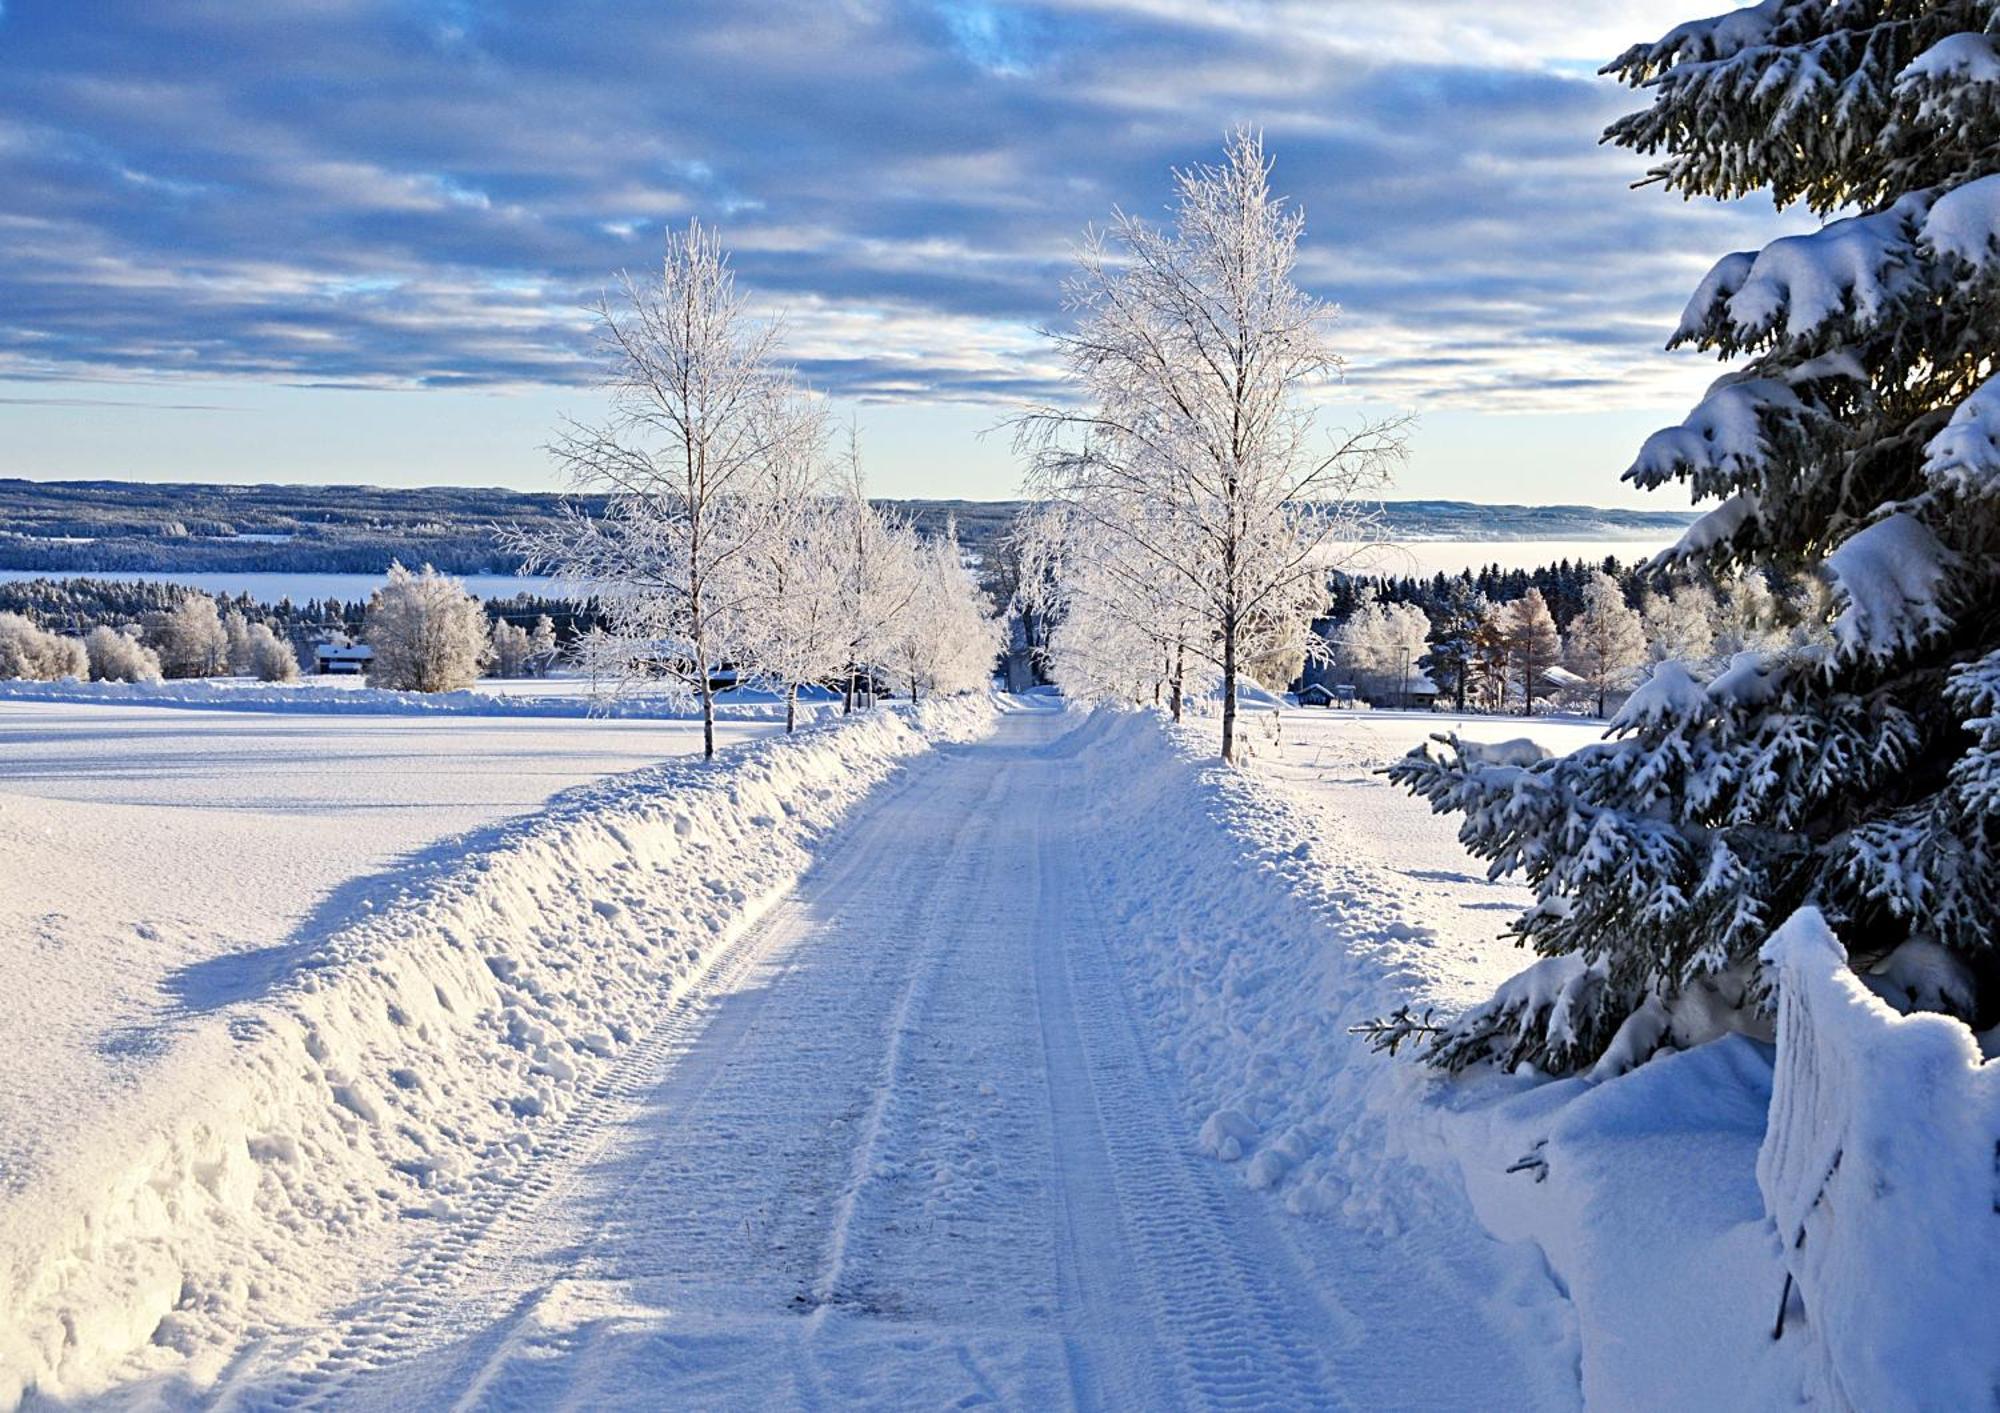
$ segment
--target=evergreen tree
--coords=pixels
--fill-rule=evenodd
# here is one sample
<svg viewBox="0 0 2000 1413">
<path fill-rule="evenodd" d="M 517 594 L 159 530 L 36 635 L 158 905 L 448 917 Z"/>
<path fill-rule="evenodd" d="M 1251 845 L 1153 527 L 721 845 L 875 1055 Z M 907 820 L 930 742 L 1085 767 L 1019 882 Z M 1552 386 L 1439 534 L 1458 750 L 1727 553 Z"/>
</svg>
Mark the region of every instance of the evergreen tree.
<svg viewBox="0 0 2000 1413">
<path fill-rule="evenodd" d="M 1441 595 L 1428 639 L 1430 649 L 1419 664 L 1441 693 L 1451 695 L 1458 711 L 1465 712 L 1477 649 L 1477 635 L 1487 607 L 1467 576 L 1449 582 Z"/>
<path fill-rule="evenodd" d="M 1979 987 L 1976 1020 L 1988 1024 L 1998 995 L 1991 935 L 2000 899 L 2000 343 L 2000 41 L 1994 0 L 1770 0 L 1631 49 L 1609 68 L 1655 101 L 1610 129 L 1612 141 L 1657 157 L 1653 178 L 1686 195 L 1729 199 L 1760 189 L 1819 214 L 1822 229 L 1724 258 L 1698 288 L 1672 341 L 1741 361 L 1684 421 L 1649 438 L 1627 478 L 1647 488 L 1678 480 L 1715 507 L 1681 540 L 1678 557 L 1720 578 L 1744 569 L 1819 575 L 1832 585 L 1831 637 L 1738 654 L 1708 681 L 1665 661 L 1617 717 L 1611 741 L 1535 767 L 1480 765 L 1469 747 L 1401 763 L 1394 776 L 1440 809 L 1464 813 L 1461 838 L 1500 872 L 1524 872 L 1539 898 L 1511 931 L 1547 958 L 1437 1037 L 1431 1055 L 1444 1064 L 1527 1059 L 1551 1071 L 1633 1064 L 1662 1045 L 1692 1043 L 1763 1002 L 1755 955 L 1775 925 L 1803 903 L 1821 907 L 1864 971 L 1906 945 L 1951 957 Z"/>
</svg>

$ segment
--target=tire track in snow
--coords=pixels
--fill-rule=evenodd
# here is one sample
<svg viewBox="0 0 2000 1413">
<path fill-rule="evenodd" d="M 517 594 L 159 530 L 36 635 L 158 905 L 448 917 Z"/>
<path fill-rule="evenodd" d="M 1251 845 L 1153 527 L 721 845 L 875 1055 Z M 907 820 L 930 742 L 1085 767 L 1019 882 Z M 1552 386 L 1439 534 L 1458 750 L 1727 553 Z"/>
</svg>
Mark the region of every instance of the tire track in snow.
<svg viewBox="0 0 2000 1413">
<path fill-rule="evenodd" d="M 1090 885 L 1074 862 L 1074 842 L 1043 833 L 1043 867 L 1061 880 L 1058 905 L 1043 914 L 1070 919 L 1059 945 L 1041 947 L 1038 959 L 1047 1006 L 1043 1020 L 1056 1118 L 1078 1136 L 1093 1129 L 1095 1149 L 1067 1144 L 1060 1151 L 1074 1185 L 1108 1181 L 1127 1258 L 1149 1307 L 1154 1340 L 1174 1366 L 1173 1405 L 1224 1408 L 1326 1408 L 1346 1406 L 1321 1351 L 1340 1325 L 1339 1312 L 1319 1301 L 1249 1195 L 1195 1151 L 1166 1084 L 1154 1073 L 1122 990 Z M 1050 783 L 1067 805 L 1050 813 L 1079 821 L 1084 817 L 1075 788 L 1061 779 Z"/>
</svg>

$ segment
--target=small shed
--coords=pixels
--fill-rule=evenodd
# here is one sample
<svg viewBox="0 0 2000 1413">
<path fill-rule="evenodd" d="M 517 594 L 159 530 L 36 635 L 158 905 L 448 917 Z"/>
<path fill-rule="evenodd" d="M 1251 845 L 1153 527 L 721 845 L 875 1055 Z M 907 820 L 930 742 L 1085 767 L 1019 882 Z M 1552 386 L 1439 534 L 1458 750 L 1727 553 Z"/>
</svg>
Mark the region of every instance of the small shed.
<svg viewBox="0 0 2000 1413">
<path fill-rule="evenodd" d="M 374 649 L 366 644 L 338 644 L 321 642 L 314 646 L 314 664 L 316 673 L 324 675 L 361 675 L 366 673 L 374 657 Z"/>
</svg>

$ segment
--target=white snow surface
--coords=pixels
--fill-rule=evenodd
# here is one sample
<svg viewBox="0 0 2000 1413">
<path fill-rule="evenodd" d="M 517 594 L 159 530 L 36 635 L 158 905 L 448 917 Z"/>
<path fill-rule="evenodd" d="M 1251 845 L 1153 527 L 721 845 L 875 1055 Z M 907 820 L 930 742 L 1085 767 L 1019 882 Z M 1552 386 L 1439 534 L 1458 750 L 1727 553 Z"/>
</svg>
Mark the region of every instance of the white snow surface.
<svg viewBox="0 0 2000 1413">
<path fill-rule="evenodd" d="M 1950 35 L 1931 46 L 1909 63 L 1898 76 L 1898 87 L 1911 80 L 1926 79 L 1983 85 L 2000 82 L 2000 52 L 1992 35 L 1972 32 L 1963 32 Z"/>
<path fill-rule="evenodd" d="M 1948 554 L 1931 529 L 1912 514 L 1894 513 L 1872 523 L 1845 540 L 1828 555 L 1826 565 L 1841 606 L 1832 626 L 1837 644 L 1848 655 L 1884 658 L 1912 650 L 1950 624 L 1937 601 L 1939 588 L 1945 579 Z"/>
<path fill-rule="evenodd" d="M 199 1388 L 235 1342 L 275 1322 L 306 1318 L 425 1225 L 477 1222 L 721 943 L 806 865 L 809 846 L 912 753 L 982 728 L 990 709 L 974 701 L 867 714 L 863 720 L 727 750 L 717 762 L 656 765 L 571 793 L 509 828 L 436 846 L 437 836 L 540 802 L 566 782 L 696 746 L 688 727 L 230 715 L 1 704 L 0 831 L 10 885 L 3 995 L 11 1046 L 0 1062 L 8 1173 L 0 1198 L 0 1406 L 26 1389 L 75 1398 L 159 1368 Z M 337 892 L 300 924 L 301 899 L 373 858 L 415 847 L 413 867 Z"/>
<path fill-rule="evenodd" d="M 656 720 L 699 719 L 696 710 L 655 693 L 637 689 L 620 695 L 593 695 L 587 682 L 573 678 L 483 680 L 470 689 L 435 693 L 407 692 L 373 688 L 357 677 L 343 679 L 311 678 L 292 684 L 268 684 L 240 678 L 174 680 L 154 683 L 0 680 L 0 702 L 11 701 L 191 708 L 206 711 L 301 712 L 329 715 L 437 716 L 442 715 L 531 718 L 596 717 Z M 783 702 L 772 693 L 742 689 L 717 694 L 717 719 L 782 722 L 785 712 Z M 805 699 L 800 712 L 809 720 L 829 694 L 816 693 Z"/>
<path fill-rule="evenodd" d="M 452 862 L 474 841 L 465 837 L 594 779 L 700 750 L 699 728 L 686 723 L 502 721 L 221 713 L 0 700 L 0 1035 L 0 1194 L 17 1193 L 113 1109 L 137 1101 L 164 1076 L 159 1062 L 185 1033 L 233 1001 L 258 995 L 310 960 L 331 931 Z M 770 733 L 770 726 L 727 725 L 725 745 Z"/>
<path fill-rule="evenodd" d="M 280 989 L 227 1005 L 175 1050 L 175 1097 L 107 1130 L 101 1158 L 0 1207 L 0 1373 L 49 1395 L 134 1405 L 413 1407 L 1786 1407 L 1834 1389 L 1874 1407 L 1920 1406 L 1957 1387 L 1921 1364 L 1923 1319 L 1950 1295 L 1899 1283 L 1895 1236 L 1955 1229 L 1925 1197 L 1931 1141 L 1955 1143 L 1949 1201 L 1987 1199 L 1992 1080 L 1969 1036 L 1893 1017 L 1819 945 L 1785 949 L 1780 965 L 1815 973 L 1812 1008 L 1841 1011 L 1805 1072 L 1866 1064 L 1871 1082 L 1832 1080 L 1801 1100 L 1796 1045 L 1773 1108 L 1773 1049 L 1733 1035 L 1602 1081 L 1481 1073 L 1458 1078 L 1374 1053 L 1349 1028 L 1408 1002 L 1449 1014 L 1482 1000 L 1530 958 L 1493 939 L 1530 894 L 1471 865 L 1444 820 L 1375 773 L 1434 732 L 1453 730 L 1507 760 L 1576 749 L 1603 732 L 1598 721 L 1247 708 L 1244 769 L 1216 766 L 1212 720 L 1164 731 L 1152 713 L 999 708 L 984 699 L 895 711 L 593 786 L 474 849 L 371 919 L 347 925 Z M 1907 1152 L 1870 1153 L 1879 1222 L 1828 1235 L 1808 1193 L 1825 1133 L 1878 1145 L 1898 1106 L 1942 1090 Z M 1770 1335 L 1788 1267 L 1772 1209 L 1820 1222 L 1782 1340 Z M 1883 1369 L 1853 1363 L 1886 1299 L 1902 1325 Z M 1771 1161 L 1767 1111 L 1810 1140 L 1800 1161 Z M 1983 1246 L 1936 1270 L 1991 1276 Z M 1974 1343 L 1987 1301 L 1977 1291 L 1959 1319 Z"/>
</svg>

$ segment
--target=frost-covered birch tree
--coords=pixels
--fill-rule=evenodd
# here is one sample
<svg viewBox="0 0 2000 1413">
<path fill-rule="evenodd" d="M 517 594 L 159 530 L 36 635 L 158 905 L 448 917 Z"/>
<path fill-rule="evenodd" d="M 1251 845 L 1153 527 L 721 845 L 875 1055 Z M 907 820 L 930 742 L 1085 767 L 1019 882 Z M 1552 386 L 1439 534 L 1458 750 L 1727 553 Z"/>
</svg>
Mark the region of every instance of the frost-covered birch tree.
<svg viewBox="0 0 2000 1413">
<path fill-rule="evenodd" d="M 436 692 L 461 690 L 477 680 L 490 647 L 484 610 L 457 580 L 426 566 L 416 574 L 399 564 L 392 564 L 386 582 L 370 595 L 364 619 L 363 638 L 373 651 L 367 673 L 369 685 L 392 690 Z"/>
<path fill-rule="evenodd" d="M 857 430 L 850 426 L 845 451 L 840 462 L 835 496 L 838 503 L 843 619 L 847 636 L 843 714 L 851 713 L 857 704 L 872 703 L 876 672 L 892 651 L 897 623 L 920 589 L 908 525 L 869 502 Z"/>
<path fill-rule="evenodd" d="M 773 488 L 785 480 L 779 468 L 810 463 L 824 435 L 822 416 L 778 357 L 779 327 L 751 315 L 716 233 L 692 222 L 685 233 L 670 232 L 658 279 L 621 278 L 618 298 L 599 301 L 597 315 L 612 407 L 604 422 L 569 424 L 552 449 L 575 489 L 608 497 L 601 517 L 573 510 L 563 525 L 519 544 L 530 564 L 553 573 L 573 595 L 596 602 L 607 627 L 589 642 L 594 674 L 619 685 L 656 680 L 670 695 L 700 704 L 706 757 L 714 754 L 714 672 L 752 649 L 755 580 L 737 570 L 762 542 L 781 534 L 790 506 Z"/>
<path fill-rule="evenodd" d="M 1605 715 L 1609 694 L 1630 685 L 1639 667 L 1645 662 L 1647 645 L 1641 616 L 1627 603 L 1623 589 L 1613 576 L 1598 569 L 1584 582 L 1583 607 L 1571 624 L 1563 645 L 1565 665 L 1585 681 L 1596 698 L 1598 716 Z"/>
<path fill-rule="evenodd" d="M 1334 655 L 1360 679 L 1371 697 L 1406 698 L 1433 629 L 1429 617 L 1416 605 L 1384 601 L 1371 597 L 1359 605 L 1333 637 Z"/>
<path fill-rule="evenodd" d="M 1768 0 L 1629 49 L 1608 70 L 1651 95 L 1650 105 L 1613 125 L 1609 138 L 1653 157 L 1652 178 L 1683 195 L 1731 199 L 1759 190 L 1819 215 L 1821 229 L 1722 258 L 1696 290 L 1671 341 L 1735 362 L 1685 420 L 1648 439 L 1626 477 L 1644 488 L 1679 482 L 1712 508 L 1683 538 L 1676 557 L 1722 578 L 1741 569 L 1812 576 L 1831 589 L 1830 633 L 1738 653 L 1711 675 L 1663 661 L 1613 722 L 1612 740 L 1538 766 L 1484 764 L 1468 746 L 1404 762 L 1393 774 L 1440 809 L 1464 814 L 1460 837 L 1499 872 L 1523 872 L 1538 898 L 1512 932 L 1546 959 L 1440 1035 L 1431 1053 L 1444 1064 L 1528 1060 L 1550 1071 L 1622 1066 L 1732 1027 L 1755 1028 L 1763 991 L 1757 952 L 1779 922 L 1807 903 L 1833 921 L 1864 978 L 1917 959 L 1958 973 L 1931 994 L 1970 997 L 1971 1020 L 1990 1026 L 2000 1005 L 1993 923 L 2000 911 L 2000 421 L 2000 37 L 1991 0 L 1898 4 Z"/>
<path fill-rule="evenodd" d="M 799 694 L 804 686 L 837 680 L 851 661 L 846 584 L 849 555 L 849 515 L 843 502 L 823 494 L 804 497 L 784 520 L 782 532 L 766 538 L 748 559 L 750 571 L 763 586 L 765 606 L 748 627 L 752 641 L 748 654 L 761 674 L 785 696 L 787 733 L 796 729 Z"/>
<path fill-rule="evenodd" d="M 1370 538 L 1356 498 L 1380 485 L 1404 454 L 1403 421 L 1373 422 L 1330 438 L 1317 421 L 1310 395 L 1338 376 L 1342 362 L 1327 338 L 1334 310 L 1299 289 L 1293 278 L 1304 218 L 1270 189 L 1271 166 L 1259 135 L 1241 130 L 1228 141 L 1223 162 L 1175 172 L 1177 199 L 1170 222 L 1160 226 L 1118 211 L 1105 232 L 1088 233 L 1064 296 L 1075 326 L 1053 337 L 1082 405 L 1039 407 L 1016 420 L 1017 443 L 1032 457 L 1035 488 L 1104 536 L 1123 541 L 1201 615 L 1186 649 L 1212 661 L 1221 676 L 1222 756 L 1235 759 L 1236 683 L 1248 660 L 1314 651 L 1309 632 L 1341 543 Z M 1174 532 L 1161 537 L 1142 507 L 1158 508 Z"/>
<path fill-rule="evenodd" d="M 954 524 L 948 524 L 943 535 L 911 545 L 911 567 L 918 588 L 899 620 L 890 653 L 903 686 L 914 704 L 926 692 L 946 694 L 975 690 L 991 676 L 1001 644 L 998 621 L 991 614 L 965 561 Z"/>
<path fill-rule="evenodd" d="M 1176 722 L 1182 720 L 1191 689 L 1200 694 L 1214 684 L 1205 657 L 1190 650 L 1190 643 L 1203 624 L 1200 604 L 1187 592 L 1185 580 L 1159 572 L 1161 549 L 1179 531 L 1165 505 L 1137 503 L 1130 508 L 1134 523 L 1144 522 L 1143 533 L 1108 533 L 1093 520 L 1059 504 L 1041 507 L 1021 530 L 1024 606 L 1050 623 L 1049 653 L 1052 678 L 1067 696 L 1080 701 L 1119 701 L 1165 705 Z"/>
</svg>

